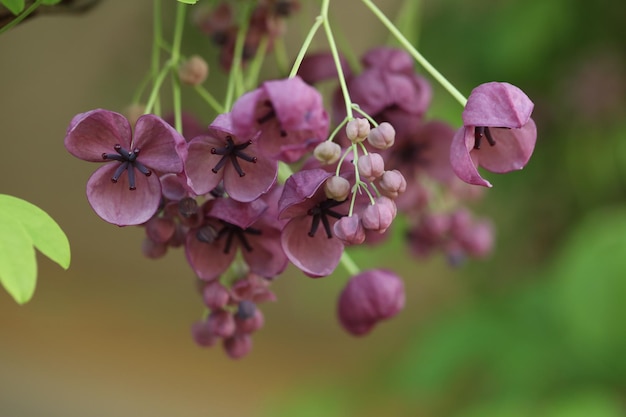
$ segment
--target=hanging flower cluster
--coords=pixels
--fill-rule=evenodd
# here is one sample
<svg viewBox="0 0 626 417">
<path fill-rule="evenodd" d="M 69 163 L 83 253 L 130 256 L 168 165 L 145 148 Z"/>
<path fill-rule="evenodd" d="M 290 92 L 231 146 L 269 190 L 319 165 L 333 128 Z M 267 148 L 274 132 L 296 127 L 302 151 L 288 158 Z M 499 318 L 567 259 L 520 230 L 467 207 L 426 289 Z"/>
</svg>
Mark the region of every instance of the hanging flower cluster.
<svg viewBox="0 0 626 417">
<path fill-rule="evenodd" d="M 87 182 L 87 200 L 103 220 L 119 226 L 143 226 L 147 234 L 141 250 L 149 258 L 161 258 L 171 248 L 182 247 L 190 267 L 200 283 L 206 314 L 192 326 L 192 337 L 200 347 L 221 343 L 230 358 L 244 357 L 252 347 L 251 335 L 264 325 L 260 303 L 276 300 L 269 285 L 291 264 L 311 278 L 329 277 L 341 263 L 352 276 L 339 297 L 337 316 L 344 329 L 355 336 L 369 333 L 377 323 L 395 316 L 405 305 L 403 280 L 391 270 L 380 268 L 360 271 L 347 252 L 351 246 L 382 244 L 398 214 L 407 217 L 408 229 L 404 231 L 408 252 L 420 258 L 441 251 L 454 266 L 469 257 L 487 257 L 493 245 L 494 229 L 489 219 L 475 218 L 465 204 L 481 196 L 475 186 L 492 186 L 478 172 L 477 166 L 498 174 L 520 169 L 528 162 L 536 141 L 536 128 L 531 116 L 533 104 L 520 89 L 507 83 L 491 82 L 474 88 L 461 115 L 462 127 L 426 117 L 434 92 L 426 77 L 416 73 L 413 49 L 374 47 L 361 57 L 362 69 L 351 68 L 336 51 L 328 20 L 328 1 L 324 1 L 318 22 L 326 26 L 331 51 L 308 54 L 306 42 L 289 75 L 256 83 L 237 83 L 244 67 L 270 53 L 270 46 L 284 34 L 285 18 L 300 8 L 296 1 L 267 1 L 247 10 L 248 20 L 237 19 L 235 3 L 225 2 L 195 15 L 195 24 L 220 46 L 221 62 L 232 74 L 223 106 L 202 85 L 209 69 L 195 55 L 192 62 L 180 56 L 180 43 L 173 44 L 164 72 L 153 74 L 154 88 L 144 114 L 134 122 L 119 113 L 99 108 L 73 117 L 64 140 L 67 150 L 77 158 L 102 164 Z M 174 115 L 167 122 L 153 111 L 163 77 L 169 70 L 174 78 L 190 85 L 204 97 L 217 115 L 207 128 L 197 127 L 189 116 L 183 117 L 181 102 L 174 101 Z M 337 80 L 336 92 L 326 101 L 315 84 L 333 79 Z M 184 6 L 180 5 L 176 22 L 184 22 Z M 330 102 L 330 116 L 324 102 Z"/>
</svg>

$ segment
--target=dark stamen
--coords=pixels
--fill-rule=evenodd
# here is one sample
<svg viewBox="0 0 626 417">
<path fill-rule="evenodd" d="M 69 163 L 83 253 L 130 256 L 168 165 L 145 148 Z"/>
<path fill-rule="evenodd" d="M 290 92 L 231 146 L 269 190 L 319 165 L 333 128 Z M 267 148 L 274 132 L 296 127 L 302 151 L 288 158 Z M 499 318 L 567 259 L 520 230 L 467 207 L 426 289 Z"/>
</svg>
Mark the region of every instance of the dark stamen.
<svg viewBox="0 0 626 417">
<path fill-rule="evenodd" d="M 475 131 L 474 135 L 475 139 L 474 149 L 480 149 L 482 138 L 485 137 L 490 146 L 494 146 L 496 143 L 488 127 L 475 127 Z"/>
<path fill-rule="evenodd" d="M 248 240 L 245 234 L 256 235 L 261 235 L 263 231 L 253 228 L 249 228 L 243 229 L 236 225 L 220 220 L 223 226 L 217 234 L 215 240 L 219 240 L 226 235 L 226 240 L 224 246 L 223 253 L 228 254 L 232 248 L 233 238 L 236 237 L 240 244 L 246 251 L 251 252 L 253 249 Z"/>
<path fill-rule="evenodd" d="M 343 203 L 347 200 L 339 201 L 332 199 L 328 199 L 318 204 L 307 212 L 307 214 L 313 217 L 310 230 L 307 234 L 311 237 L 314 237 L 319 227 L 320 222 L 322 223 L 327 237 L 331 238 L 333 237 L 331 225 L 328 216 L 338 219 L 346 216 L 331 209 Z"/>
<path fill-rule="evenodd" d="M 239 158 L 247 162 L 253 163 L 257 163 L 257 158 L 242 151 L 252 144 L 252 140 L 236 145 L 235 145 L 231 136 L 226 136 L 226 145 L 221 148 L 212 148 L 210 153 L 217 155 L 221 155 L 222 157 L 212 169 L 212 172 L 216 173 L 225 166 L 228 161 L 230 160 L 239 176 L 242 177 L 246 175 L 240 164 L 237 158 Z"/>
<path fill-rule="evenodd" d="M 131 153 L 119 144 L 113 146 L 116 153 L 102 153 L 102 158 L 105 160 L 117 161 L 121 163 L 114 173 L 111 179 L 112 183 L 117 183 L 124 171 L 128 171 L 129 190 L 136 190 L 136 182 L 135 169 L 136 169 L 145 176 L 151 176 L 151 170 L 137 160 L 140 150 L 139 148 L 135 148 Z"/>
</svg>

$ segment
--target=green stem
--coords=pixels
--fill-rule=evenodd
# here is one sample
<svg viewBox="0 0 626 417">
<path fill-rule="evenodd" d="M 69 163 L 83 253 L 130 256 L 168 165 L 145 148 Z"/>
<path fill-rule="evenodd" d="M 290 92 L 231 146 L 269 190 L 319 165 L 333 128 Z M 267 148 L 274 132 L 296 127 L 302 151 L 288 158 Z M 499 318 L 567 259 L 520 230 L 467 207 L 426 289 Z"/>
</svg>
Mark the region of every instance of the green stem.
<svg viewBox="0 0 626 417">
<path fill-rule="evenodd" d="M 162 40 L 162 29 L 161 22 L 162 18 L 161 11 L 161 0 L 154 0 L 153 21 L 153 39 L 151 55 L 151 79 L 155 83 L 159 73 L 160 61 L 160 44 Z M 160 115 L 160 103 L 157 99 L 154 104 L 155 114 Z"/>
<path fill-rule="evenodd" d="M 396 27 L 371 0 L 361 0 L 383 24 L 417 62 L 457 100 L 463 107 L 465 107 L 467 100 L 449 81 L 426 60 Z"/>
<path fill-rule="evenodd" d="M 360 273 L 360 269 L 358 266 L 350 256 L 347 252 L 344 251 L 340 259 L 340 262 L 344 268 L 349 274 L 349 275 L 354 276 Z"/>
<path fill-rule="evenodd" d="M 229 74 L 228 82 L 224 107 L 225 111 L 230 111 L 234 100 L 236 84 L 242 78 L 237 74 L 241 71 L 242 55 L 244 47 L 246 35 L 248 30 L 250 5 L 246 4 L 244 8 L 240 26 L 237 35 L 234 48 L 233 57 Z"/>
<path fill-rule="evenodd" d="M 258 47 L 254 59 L 250 63 L 248 72 L 246 77 L 245 88 L 247 90 L 251 90 L 257 86 L 259 77 L 269 45 L 269 36 L 263 36 Z"/>
<path fill-rule="evenodd" d="M 294 77 L 297 73 L 301 64 L 310 45 L 319 27 L 323 24 L 324 16 L 317 16 L 315 21 L 308 33 L 302 45 L 290 72 L 289 77 L 290 78 Z"/>
<path fill-rule="evenodd" d="M 366 118 L 372 125 L 376 127 L 379 125 L 371 116 L 361 109 L 358 105 L 354 104 L 352 104 L 352 106 L 353 110 L 354 110 Z"/>
<path fill-rule="evenodd" d="M 180 133 L 182 133 L 182 106 L 180 82 L 176 69 L 178 66 L 180 59 L 180 50 L 184 25 L 185 24 L 186 4 L 178 2 L 177 6 L 174 32 L 171 57 L 170 61 L 172 65 L 172 84 L 174 120 L 174 128 Z"/>
<path fill-rule="evenodd" d="M 1 34 L 9 30 L 18 24 L 31 14 L 33 11 L 39 7 L 43 0 L 36 0 L 32 5 L 25 10 L 19 15 L 15 17 L 12 21 L 0 29 L 0 34 Z"/>
<path fill-rule="evenodd" d="M 172 64 L 168 61 L 164 67 L 160 71 L 157 75 L 154 81 L 153 89 L 152 90 L 145 109 L 145 113 L 151 113 L 152 109 L 157 101 L 159 91 L 162 84 Z"/>
<path fill-rule="evenodd" d="M 198 85 L 194 87 L 194 89 L 216 113 L 221 114 L 219 113 L 224 113 L 224 109 L 223 109 L 221 104 L 215 99 L 213 95 L 202 86 Z"/>
</svg>

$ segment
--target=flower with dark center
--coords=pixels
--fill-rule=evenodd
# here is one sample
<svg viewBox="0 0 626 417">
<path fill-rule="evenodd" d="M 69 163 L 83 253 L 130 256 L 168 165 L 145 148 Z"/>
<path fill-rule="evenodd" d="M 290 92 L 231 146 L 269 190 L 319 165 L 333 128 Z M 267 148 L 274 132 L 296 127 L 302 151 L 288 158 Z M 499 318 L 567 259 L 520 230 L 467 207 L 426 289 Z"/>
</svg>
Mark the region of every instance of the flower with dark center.
<svg viewBox="0 0 626 417">
<path fill-rule="evenodd" d="M 209 127 L 209 135 L 201 135 L 191 140 L 187 159 L 184 163 L 189 185 L 194 192 L 199 195 L 207 194 L 216 188 L 222 181 L 225 192 L 233 199 L 243 202 L 249 202 L 256 199 L 262 194 L 267 192 L 276 180 L 278 167 L 277 162 L 267 157 L 259 151 L 257 144 L 258 134 L 245 137 L 235 135 L 232 130 L 231 113 L 220 114 Z"/>
<path fill-rule="evenodd" d="M 294 162 L 310 151 L 319 143 L 326 139 L 329 127 L 328 115 L 324 109 L 322 97 L 319 92 L 297 76 L 286 79 L 266 81 L 259 88 L 243 95 L 234 103 L 232 111 L 233 117 L 233 128 L 238 135 L 251 136 L 260 130 L 259 145 L 263 152 L 274 158 L 286 162 Z"/>
<path fill-rule="evenodd" d="M 72 119 L 65 138 L 65 146 L 70 153 L 78 158 L 92 162 L 106 162 L 103 166 L 96 170 L 87 183 L 87 197 L 94 211 L 103 219 L 119 226 L 140 224 L 145 222 L 157 212 L 161 201 L 162 191 L 160 176 L 168 173 L 177 174 L 183 172 L 183 161 L 187 152 L 185 139 L 162 119 L 153 115 L 143 115 L 137 120 L 134 135 L 128 120 L 119 113 L 98 109 L 77 115 Z"/>
<path fill-rule="evenodd" d="M 534 106 L 532 102 L 522 90 L 508 83 L 492 82 L 477 86 L 470 95 L 463 113 L 463 127 L 456 132 L 450 150 L 450 161 L 455 172 L 459 178 L 467 183 L 491 187 L 490 183 L 481 177 L 477 169 L 478 165 L 491 172 L 504 173 L 521 169 L 526 165 L 533 152 L 537 136 L 536 125 L 530 116 Z M 490 146 L 481 146 L 484 138 Z"/>
<path fill-rule="evenodd" d="M 238 252 L 237 247 L 241 248 L 241 254 L 251 272 L 264 276 L 273 277 L 282 272 L 287 267 L 287 259 L 280 246 L 280 231 L 275 220 L 275 210 L 269 210 L 270 204 L 276 204 L 261 198 L 248 203 L 237 202 L 231 198 L 220 198 L 213 201 L 211 207 L 206 214 L 204 224 L 198 228 L 190 230 L 187 236 L 185 248 L 188 261 L 195 272 L 202 280 L 212 280 L 217 278 L 229 267 Z"/>
<path fill-rule="evenodd" d="M 344 249 L 344 243 L 333 235 L 334 224 L 341 218 L 347 214 L 348 204 L 333 200 L 329 200 L 326 196 L 323 185 L 333 174 L 321 169 L 304 169 L 290 176 L 285 183 L 284 190 L 279 202 L 279 218 L 288 220 L 282 232 L 281 240 L 282 246 L 289 260 L 306 274 L 312 277 L 319 277 L 326 276 L 333 272 L 339 261 Z M 321 223 L 325 233 L 319 233 L 318 228 Z"/>
</svg>

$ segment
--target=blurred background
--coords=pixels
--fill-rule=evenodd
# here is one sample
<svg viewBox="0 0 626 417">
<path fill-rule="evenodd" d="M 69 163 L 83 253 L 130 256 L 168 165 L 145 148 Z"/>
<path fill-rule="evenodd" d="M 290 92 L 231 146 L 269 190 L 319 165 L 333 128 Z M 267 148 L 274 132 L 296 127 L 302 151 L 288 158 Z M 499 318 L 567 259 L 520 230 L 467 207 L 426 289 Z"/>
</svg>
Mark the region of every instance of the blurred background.
<svg viewBox="0 0 626 417">
<path fill-rule="evenodd" d="M 411 258 L 399 232 L 387 246 L 354 252 L 361 267 L 392 266 L 406 279 L 407 304 L 402 314 L 360 339 L 344 334 L 335 320 L 335 300 L 347 277 L 343 271 L 322 280 L 311 280 L 292 269 L 272 285 L 279 302 L 263 305 L 267 326 L 254 336 L 254 351 L 241 361 L 228 360 L 219 346 L 206 351 L 193 345 L 188 328 L 202 313 L 202 305 L 182 250 L 172 251 L 163 259 L 154 262 L 141 256 L 142 229 L 116 228 L 98 219 L 84 197 L 85 184 L 94 167 L 69 155 L 62 146 L 66 128 L 73 115 L 95 108 L 123 111 L 150 65 L 152 11 L 150 0 L 106 0 L 84 16 L 39 16 L 0 36 L 0 120 L 2 144 L 0 192 L 26 199 L 47 211 L 67 233 L 72 247 L 72 265 L 66 273 L 43 256 L 39 257 L 38 287 L 34 299 L 22 308 L 0 290 L 0 417 L 263 416 L 597 417 L 626 415 L 626 173 L 626 4 L 620 1 L 544 0 L 420 0 L 410 35 L 424 55 L 465 94 L 480 83 L 496 80 L 519 85 L 534 101 L 539 135 L 535 154 L 523 172 L 488 177 L 495 186 L 473 210 L 494 219 L 498 242 L 491 258 L 452 269 L 441 255 L 422 262 Z M 332 3 L 333 25 L 356 55 L 386 41 L 390 37 L 359 1 Z M 461 109 L 451 97 L 437 89 L 431 115 L 459 125 Z M 313 19 L 308 6 L 289 22 L 289 48 L 293 54 Z M 211 56 L 208 43 L 195 28 L 186 31 L 183 52 Z M 399 13 L 401 1 L 377 1 L 390 17 Z M 192 93 L 184 90 L 184 100 L 202 110 Z M 212 67 L 217 86 L 224 79 L 216 66 Z M 163 15 L 173 17 L 173 0 Z"/>
</svg>

